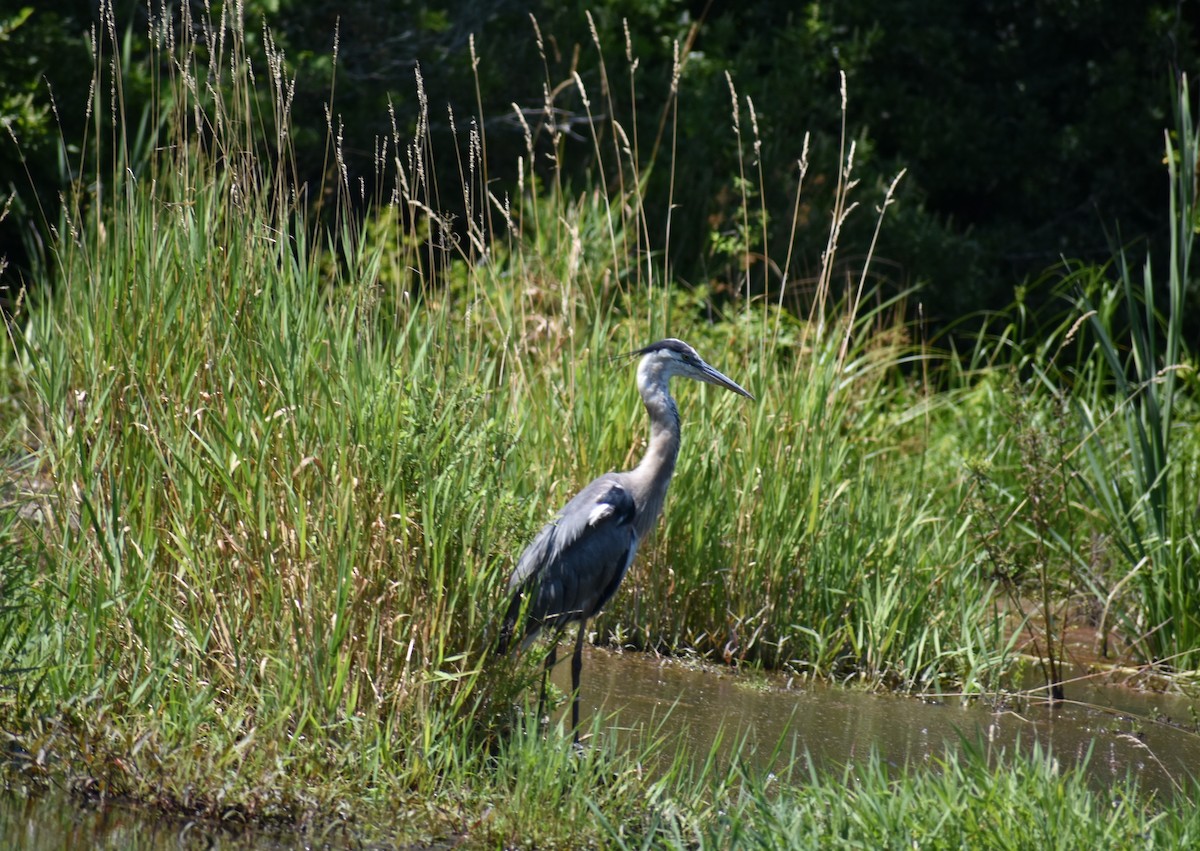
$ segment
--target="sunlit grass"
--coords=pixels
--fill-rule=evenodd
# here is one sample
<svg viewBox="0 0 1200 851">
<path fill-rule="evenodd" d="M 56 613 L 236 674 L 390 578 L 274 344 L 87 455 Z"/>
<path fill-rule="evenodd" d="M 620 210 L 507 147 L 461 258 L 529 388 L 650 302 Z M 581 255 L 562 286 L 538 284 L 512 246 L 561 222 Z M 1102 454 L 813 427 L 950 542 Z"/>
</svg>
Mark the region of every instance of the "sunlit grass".
<svg viewBox="0 0 1200 851">
<path fill-rule="evenodd" d="M 705 825 L 688 847 L 843 848 L 1077 848 L 1170 847 L 1197 835 L 1200 819 L 1194 809 L 1156 811 L 1136 796 L 1136 783 L 1132 780 L 1103 795 L 1088 787 L 1080 770 L 1064 770 L 1049 753 L 1036 746 L 1029 755 L 988 754 L 978 746 L 940 760 L 934 769 L 893 771 L 875 756 L 842 772 L 813 773 L 801 783 L 793 774 L 790 786 L 770 789 L 753 782 L 722 817 Z"/>
</svg>

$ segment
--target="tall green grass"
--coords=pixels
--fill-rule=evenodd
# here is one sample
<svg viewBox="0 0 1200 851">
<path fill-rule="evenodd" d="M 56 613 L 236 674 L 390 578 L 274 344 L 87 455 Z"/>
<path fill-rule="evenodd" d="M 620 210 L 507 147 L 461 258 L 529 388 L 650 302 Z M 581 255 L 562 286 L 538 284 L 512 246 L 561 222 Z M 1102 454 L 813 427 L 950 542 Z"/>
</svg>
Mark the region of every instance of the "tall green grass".
<svg viewBox="0 0 1200 851">
<path fill-rule="evenodd" d="M 1052 273 L 1052 315 L 1031 315 L 1020 304 L 1011 324 L 993 339 L 980 338 L 972 366 L 980 389 L 994 388 L 999 374 L 1016 405 L 992 396 L 993 416 L 981 422 L 1002 429 L 989 435 L 991 448 L 975 465 L 995 510 L 983 531 L 990 560 L 1013 589 L 1017 609 L 1039 610 L 1026 622 L 1042 655 L 1062 640 L 1066 628 L 1081 621 L 1096 631 L 1094 654 L 1186 674 L 1196 669 L 1200 634 L 1200 587 L 1194 578 L 1200 548 L 1195 481 L 1200 448 L 1196 439 L 1195 352 L 1182 332 L 1190 284 L 1190 259 L 1196 212 L 1197 127 L 1192 117 L 1185 78 L 1176 93 L 1176 127 L 1165 139 L 1171 231 L 1165 273 L 1147 258 L 1138 281 L 1123 247 L 1109 265 L 1066 263 Z"/>
<path fill-rule="evenodd" d="M 1111 310 L 1100 311 L 1085 297 L 1080 307 L 1094 333 L 1098 360 L 1095 380 L 1112 384 L 1118 405 L 1080 403 L 1075 410 L 1085 430 L 1083 480 L 1088 498 L 1102 511 L 1122 567 L 1112 592 L 1124 584 L 1136 589 L 1137 607 L 1115 615 L 1146 658 L 1184 671 L 1200 667 L 1200 583 L 1195 576 L 1200 564 L 1200 526 L 1195 508 L 1200 502 L 1196 473 L 1200 447 L 1195 439 L 1194 398 L 1184 398 L 1183 388 L 1196 386 L 1194 355 L 1182 337 L 1187 290 L 1192 284 L 1190 260 L 1195 233 L 1197 161 L 1200 156 L 1200 131 L 1193 120 L 1186 76 L 1177 91 L 1175 133 L 1167 135 L 1165 147 L 1170 181 L 1170 246 L 1165 277 L 1146 262 L 1139 291 L 1123 250 L 1118 257 L 1119 296 L 1126 326 L 1120 329 Z"/>
<path fill-rule="evenodd" d="M 588 842 L 604 824 L 658 841 L 640 792 L 649 784 L 687 835 L 719 835 L 718 799 L 736 787 L 727 774 L 705 802 L 692 797 L 681 765 L 650 781 L 631 758 L 599 748 L 578 759 L 552 736 L 544 741 L 510 712 L 534 665 L 484 666 L 509 569 L 533 531 L 594 474 L 635 463 L 647 431 L 630 366 L 611 357 L 666 334 L 681 336 L 759 397 L 758 404 L 680 386 L 685 445 L 662 525 L 596 628 L 598 639 L 912 689 L 981 690 L 1003 666 L 1006 648 L 958 509 L 968 483 L 955 468 L 924 463 L 939 402 L 900 371 L 917 353 L 895 306 L 864 297 L 865 275 L 844 285 L 832 275 L 843 216 L 854 214 L 853 146 L 847 143 L 814 312 L 798 317 L 783 302 L 794 282 L 787 262 L 773 292 L 719 306 L 675 287 L 653 256 L 667 238 L 642 209 L 643 163 L 619 117 L 589 125 L 598 188 L 573 192 L 543 155 L 573 153 L 554 126 L 530 127 L 515 186 L 483 179 L 484 115 L 448 150 L 435 150 L 428 112 L 377 145 L 378 194 L 361 197 L 331 127 L 330 185 L 297 186 L 287 146 L 292 85 L 282 55 L 251 69 L 235 9 L 222 5 L 203 48 L 152 9 L 159 112 L 136 126 L 122 113 L 115 24 L 96 43 L 96 134 L 84 142 L 106 167 L 95 195 L 82 185 L 55 232 L 53 283 L 12 338 L 3 373 L 21 419 L 9 445 L 34 459 L 40 518 L 8 534 L 21 556 L 5 560 L 6 607 L 0 610 L 0 719 L 27 774 L 65 773 L 88 791 L 129 794 L 196 811 L 299 819 L 312 812 L 403 812 L 417 831 L 443 832 L 465 811 L 482 837 L 521 838 L 531 812 L 567 807 L 569 815 L 541 838 L 547 844 Z M 333 205 L 334 217 L 318 226 L 306 203 L 311 188 Z M 458 187 L 433 182 L 435 157 L 458 163 Z M 467 209 L 461 225 L 451 223 L 449 193 Z"/>
</svg>

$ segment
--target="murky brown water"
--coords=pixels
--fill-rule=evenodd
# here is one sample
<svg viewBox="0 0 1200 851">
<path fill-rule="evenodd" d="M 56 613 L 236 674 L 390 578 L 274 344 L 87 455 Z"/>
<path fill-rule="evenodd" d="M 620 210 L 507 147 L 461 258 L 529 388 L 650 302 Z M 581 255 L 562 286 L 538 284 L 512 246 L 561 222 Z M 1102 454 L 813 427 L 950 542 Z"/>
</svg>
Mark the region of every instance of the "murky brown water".
<svg viewBox="0 0 1200 851">
<path fill-rule="evenodd" d="M 249 830 L 222 830 L 211 824 L 161 817 L 142 808 L 114 803 L 91 806 L 58 791 L 27 794 L 25 790 L 0 788 L 0 849 L 20 849 L 24 851 L 63 851 L 67 849 L 103 849 L 107 851 L 175 851 L 190 849 L 209 851 L 293 851 L 325 846 L 310 836 L 261 832 Z"/>
<path fill-rule="evenodd" d="M 685 746 L 703 757 L 719 734 L 726 754 L 741 737 L 755 750 L 750 760 L 766 770 L 775 744 L 783 742 L 780 769 L 793 753 L 810 753 L 818 766 L 837 768 L 868 755 L 873 748 L 894 766 L 930 764 L 966 739 L 1008 752 L 1040 742 L 1066 764 L 1082 761 L 1089 752 L 1088 773 L 1100 788 L 1133 773 L 1147 792 L 1169 795 L 1191 776 L 1200 776 L 1200 736 L 1194 731 L 1200 712 L 1200 700 L 1078 684 L 1068 687 L 1067 695 L 1073 702 L 1055 709 L 1042 705 L 1024 705 L 1020 711 L 994 709 L 976 702 L 964 706 L 956 698 L 926 701 L 809 684 L 793 688 L 781 680 L 711 668 L 702 670 L 640 654 L 621 654 L 598 650 L 588 652 L 583 671 L 582 723 L 587 729 L 598 711 L 606 735 L 632 737 L 645 730 L 684 735 Z M 314 837 L 214 832 L 211 826 L 157 818 L 153 813 L 125 806 L 83 808 L 64 795 L 30 797 L 0 788 L 0 848 L 51 849 L 84 847 L 156 851 L 181 848 L 237 849 L 254 848 L 285 849 L 312 847 Z M 553 681 L 565 691 L 569 686 L 569 664 L 558 666 Z"/>
<path fill-rule="evenodd" d="M 703 755 L 720 731 L 727 743 L 744 736 L 757 750 L 760 768 L 781 739 L 784 757 L 808 751 L 818 766 L 837 767 L 868 755 L 872 748 L 892 765 L 920 765 L 936 760 L 965 740 L 1007 752 L 1031 748 L 1034 742 L 1049 747 L 1064 764 L 1079 762 L 1089 754 L 1088 772 L 1100 788 L 1133 773 L 1147 792 L 1168 794 L 1200 772 L 1200 700 L 1080 683 L 1067 686 L 1068 703 L 1056 708 L 1034 704 L 1012 709 L 994 709 L 977 701 L 965 704 L 953 696 L 932 701 L 809 684 L 788 688 L 784 680 L 717 669 L 694 670 L 676 662 L 643 655 L 593 651 L 585 659 L 582 677 L 581 725 L 586 728 L 596 710 L 606 717 L 605 725 L 625 729 L 653 726 L 669 715 L 668 731 L 682 730 L 694 751 Z M 569 665 L 560 663 L 552 680 L 565 691 L 570 686 Z"/>
</svg>

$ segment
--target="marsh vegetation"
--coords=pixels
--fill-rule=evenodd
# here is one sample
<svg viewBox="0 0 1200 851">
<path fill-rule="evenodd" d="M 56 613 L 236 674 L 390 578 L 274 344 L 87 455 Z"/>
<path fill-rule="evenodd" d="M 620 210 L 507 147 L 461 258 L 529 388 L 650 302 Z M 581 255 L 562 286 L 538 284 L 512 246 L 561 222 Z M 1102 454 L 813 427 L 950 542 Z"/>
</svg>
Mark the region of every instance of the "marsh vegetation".
<svg viewBox="0 0 1200 851">
<path fill-rule="evenodd" d="M 800 752 L 785 774 L 757 774 L 736 758 L 649 760 L 674 744 L 665 728 L 632 753 L 601 734 L 581 753 L 523 713 L 540 660 L 485 666 L 513 559 L 554 507 L 601 470 L 627 467 L 647 436 L 631 371 L 611 357 L 670 334 L 685 339 L 759 398 L 754 406 L 703 388 L 679 388 L 685 443 L 664 520 L 614 600 L 594 624 L 594 642 L 883 689 L 985 700 L 1014 688 L 1013 669 L 1033 659 L 1056 685 L 1069 629 L 1090 628 L 1094 669 L 1151 672 L 1172 688 L 1191 689 L 1200 660 L 1200 439 L 1194 354 L 1181 333 L 1194 226 L 1197 136 L 1184 83 L 1165 152 L 1174 234 L 1166 269 L 1120 254 L 1107 266 L 1065 265 L 1052 284 L 1056 316 L 1013 308 L 953 348 L 925 335 L 918 292 L 884 298 L 871 285 L 872 242 L 847 248 L 839 239 L 852 216 L 884 229 L 896 184 L 857 185 L 852 133 L 820 163 L 797 138 L 793 202 L 780 211 L 756 208 L 758 126 L 752 101 L 731 84 L 731 126 L 743 153 L 742 222 L 725 236 L 734 255 L 768 270 L 767 286 L 719 292 L 678 285 L 666 260 L 671 220 L 646 215 L 646 170 L 672 168 L 666 152 L 651 162 L 617 93 L 636 89 L 635 55 L 608 59 L 601 90 L 547 78 L 544 114 L 514 113 L 526 143 L 512 184 L 487 177 L 487 116 L 455 116 L 428 102 L 416 123 L 372 141 L 376 174 L 359 181 L 346 168 L 333 99 L 324 184 L 294 180 L 289 112 L 296 90 L 284 56 L 268 48 L 265 68 L 247 59 L 245 22 L 226 4 L 204 21 L 152 16 L 154 105 L 144 116 L 124 113 L 121 27 L 107 6 L 94 40 L 95 85 L 83 155 L 105 168 L 66 199 L 39 284 L 25 291 L 0 352 L 4 478 L 0 522 L 0 718 L 7 775 L 206 816 L 307 824 L 339 821 L 410 840 L 457 836 L 481 845 L 896 846 L 1022 845 L 1031 835 L 1070 847 L 1183 847 L 1200 832 L 1195 787 L 1173 804 L 1138 796 L 1136 778 L 1100 796 L 1046 752 L 997 760 L 969 754 L 891 774 L 875 759 L 835 772 L 809 770 Z M 820 266 L 803 270 L 787 245 L 763 246 L 753 231 L 768 215 L 827 233 Z M 561 160 L 579 149 L 553 119 L 562 93 L 577 99 L 591 178 L 584 187 L 562 179 Z M 814 174 L 837 187 L 826 215 L 799 214 Z M 669 153 L 678 90 L 660 91 Z M 433 120 L 456 128 L 451 148 L 431 143 Z M 457 183 L 435 182 L 435 163 L 450 164 Z"/>
</svg>

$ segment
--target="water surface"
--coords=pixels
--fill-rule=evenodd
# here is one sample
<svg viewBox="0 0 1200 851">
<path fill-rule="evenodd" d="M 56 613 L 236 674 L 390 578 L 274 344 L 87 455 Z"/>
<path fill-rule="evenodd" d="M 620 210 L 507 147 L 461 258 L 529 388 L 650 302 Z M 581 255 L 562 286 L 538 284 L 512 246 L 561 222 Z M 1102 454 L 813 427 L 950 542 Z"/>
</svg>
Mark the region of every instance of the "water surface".
<svg viewBox="0 0 1200 851">
<path fill-rule="evenodd" d="M 728 744 L 742 737 L 755 747 L 760 768 L 780 741 L 784 755 L 809 753 L 818 767 L 839 768 L 876 750 L 891 766 L 932 764 L 966 741 L 980 744 L 992 753 L 1031 750 L 1035 742 L 1048 749 L 1065 765 L 1083 763 L 1098 789 L 1133 774 L 1145 792 L 1169 795 L 1193 777 L 1200 777 L 1200 735 L 1196 731 L 1200 700 L 1078 681 L 1066 687 L 1067 702 L 1057 707 L 1032 699 L 1007 707 L 948 696 L 933 701 L 808 683 L 798 686 L 783 679 L 708 667 L 700 669 L 653 656 L 593 650 L 586 655 L 582 677 L 581 726 L 588 727 L 591 713 L 601 712 L 605 725 L 621 730 L 659 725 L 667 717 L 666 731 L 681 730 L 689 748 L 703 756 L 719 733 Z M 570 687 L 569 665 L 560 663 L 552 680 L 564 691 Z"/>
<path fill-rule="evenodd" d="M 1129 775 L 1137 777 L 1145 793 L 1169 796 L 1191 776 L 1200 776 L 1200 736 L 1195 731 L 1200 703 L 1194 699 L 1077 683 L 1067 687 L 1068 704 L 1054 708 L 1028 700 L 1007 709 L 953 698 L 922 700 L 812 684 L 797 685 L 778 678 L 685 664 L 642 654 L 624 654 L 589 649 L 584 662 L 580 721 L 586 730 L 599 714 L 601 733 L 629 741 L 657 730 L 702 759 L 719 735 L 726 756 L 741 738 L 753 750 L 748 760 L 762 770 L 783 770 L 793 754 L 810 753 L 816 766 L 837 769 L 877 751 L 892 767 L 932 765 L 965 741 L 979 743 L 991 753 L 1031 749 L 1035 742 L 1048 747 L 1065 766 L 1086 761 L 1088 775 L 1099 790 Z M 20 790 L 0 789 L 0 847 L 47 851 L 68 848 L 129 849 L 137 851 L 202 848 L 216 851 L 355 847 L 354 838 L 343 833 L 323 835 L 271 832 L 163 817 L 146 809 L 117 803 L 84 806 L 62 793 L 28 795 Z M 569 686 L 569 663 L 563 663 L 554 671 L 554 682 L 565 691 Z M 783 755 L 771 760 L 777 743 Z"/>
<path fill-rule="evenodd" d="M 0 849 L 20 849 L 24 851 L 64 851 L 68 849 L 96 849 L 100 851 L 200 851 L 299 851 L 315 847 L 349 848 L 350 844 L 331 836 L 331 847 L 299 832 L 288 833 L 249 829 L 239 824 L 224 828 L 212 822 L 198 822 L 160 815 L 146 808 L 117 802 L 88 803 L 57 790 L 32 792 L 23 788 L 0 788 Z"/>
</svg>

